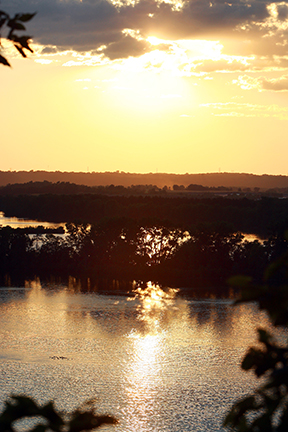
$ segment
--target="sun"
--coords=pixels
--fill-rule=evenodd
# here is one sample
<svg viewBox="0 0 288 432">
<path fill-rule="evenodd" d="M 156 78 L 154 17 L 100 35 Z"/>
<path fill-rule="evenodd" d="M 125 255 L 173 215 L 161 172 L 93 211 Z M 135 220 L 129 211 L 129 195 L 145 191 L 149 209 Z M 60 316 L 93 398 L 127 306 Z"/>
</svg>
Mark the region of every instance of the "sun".
<svg viewBox="0 0 288 432">
<path fill-rule="evenodd" d="M 165 43 L 166 43 L 168 42 L 164 40 L 154 36 L 149 36 L 148 38 L 147 36 L 147 41 L 152 45 L 159 45 Z"/>
<path fill-rule="evenodd" d="M 191 93 L 192 85 L 189 90 L 188 85 L 179 72 L 177 58 L 167 51 L 158 48 L 160 39 L 152 38 L 154 49 L 138 58 L 129 58 L 114 66 L 117 71 L 117 82 L 110 85 L 108 94 L 111 96 L 111 103 L 120 104 L 122 108 L 139 112 L 167 112 L 179 109 L 183 104 L 187 103 L 187 97 Z M 190 103 L 194 100 L 190 98 Z"/>
<path fill-rule="evenodd" d="M 188 104 L 196 106 L 198 102 L 195 95 L 195 88 L 198 84 L 199 76 L 195 71 L 195 67 L 202 61 L 209 59 L 214 60 L 220 60 L 223 47 L 218 41 L 194 40 L 179 40 L 175 41 L 162 39 L 153 35 L 149 35 L 145 40 L 150 44 L 150 49 L 145 53 L 138 57 L 130 57 L 117 62 L 113 66 L 114 70 L 117 71 L 117 84 L 110 87 L 111 96 L 115 97 L 115 104 L 120 103 L 123 109 L 130 108 L 137 111 L 166 112 L 172 110 L 176 111 L 182 108 L 183 113 Z"/>
</svg>

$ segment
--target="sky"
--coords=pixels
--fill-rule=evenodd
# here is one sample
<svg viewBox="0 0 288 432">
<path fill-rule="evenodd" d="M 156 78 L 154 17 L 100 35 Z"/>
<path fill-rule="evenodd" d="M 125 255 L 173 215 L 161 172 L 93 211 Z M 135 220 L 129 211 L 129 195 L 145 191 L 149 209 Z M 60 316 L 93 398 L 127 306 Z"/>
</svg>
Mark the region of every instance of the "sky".
<svg viewBox="0 0 288 432">
<path fill-rule="evenodd" d="M 0 0 L 0 8 L 9 14 L 38 12 L 26 25 L 26 34 L 31 35 L 34 54 L 27 52 L 27 59 L 23 59 L 5 38 L 5 29 L 2 33 L 1 53 L 9 59 L 12 68 L 0 64 L 0 170 L 97 171 L 192 173 L 221 172 L 242 172 L 258 174 L 288 174 L 288 1 L 277 2 L 268 0 L 7 0 Z"/>
</svg>

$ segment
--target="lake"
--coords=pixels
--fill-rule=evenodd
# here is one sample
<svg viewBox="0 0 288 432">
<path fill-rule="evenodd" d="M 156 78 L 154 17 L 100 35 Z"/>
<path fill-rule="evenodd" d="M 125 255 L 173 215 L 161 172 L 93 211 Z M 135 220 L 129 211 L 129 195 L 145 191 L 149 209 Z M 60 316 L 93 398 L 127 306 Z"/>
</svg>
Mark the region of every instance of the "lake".
<svg viewBox="0 0 288 432">
<path fill-rule="evenodd" d="M 9 226 L 13 228 L 26 228 L 31 227 L 36 228 L 34 227 L 42 226 L 46 228 L 57 228 L 65 225 L 63 224 L 48 222 L 41 222 L 34 220 L 27 219 L 14 217 L 6 217 L 4 213 L 0 211 L 0 227 L 4 227 Z"/>
<path fill-rule="evenodd" d="M 95 293 L 82 293 L 72 286 L 41 286 L 40 281 L 33 281 L 24 287 L 0 288 L 0 365 L 1 371 L 0 400 L 3 401 L 10 393 L 24 393 L 34 397 L 41 403 L 53 398 L 60 410 L 71 410 L 87 399 L 98 397 L 98 412 L 114 414 L 121 422 L 116 426 L 102 427 L 103 431 L 128 432 L 217 432 L 222 431 L 221 423 L 229 407 L 235 400 L 254 388 L 257 383 L 253 375 L 242 371 L 240 367 L 241 360 L 248 347 L 256 342 L 256 326 L 269 326 L 266 317 L 252 304 L 234 307 L 230 300 L 202 300 L 174 297 L 172 291 L 168 296 L 152 285 L 146 295 L 138 294 L 133 297 L 106 296 Z"/>
</svg>

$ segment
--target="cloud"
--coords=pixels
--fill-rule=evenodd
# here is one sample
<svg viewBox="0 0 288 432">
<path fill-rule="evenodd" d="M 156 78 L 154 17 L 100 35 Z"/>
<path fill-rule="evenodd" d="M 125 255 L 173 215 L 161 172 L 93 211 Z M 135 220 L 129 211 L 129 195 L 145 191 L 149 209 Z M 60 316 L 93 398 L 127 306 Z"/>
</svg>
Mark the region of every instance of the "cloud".
<svg viewBox="0 0 288 432">
<path fill-rule="evenodd" d="M 147 52 L 149 47 L 152 45 L 144 40 L 139 40 L 134 37 L 127 34 L 122 34 L 122 37 L 118 40 L 109 44 L 103 51 L 111 60 L 122 58 L 127 58 L 130 56 L 137 57 Z"/>
<path fill-rule="evenodd" d="M 228 2 L 221 0 L 186 0 L 180 7 L 176 6 L 179 2 L 166 2 L 159 0 L 142 0 L 114 2 L 103 0 L 2 0 L 0 7 L 12 14 L 16 12 L 32 12 L 37 11 L 37 15 L 27 26 L 36 42 L 46 47 L 44 53 L 55 50 L 62 51 L 73 50 L 81 53 L 91 51 L 94 55 L 101 46 L 102 54 L 111 59 L 118 59 L 141 55 L 153 48 L 144 40 L 149 36 L 154 36 L 172 40 L 206 37 L 220 38 L 230 34 L 239 39 L 243 38 L 242 50 L 247 51 L 257 49 L 259 34 L 268 36 L 265 44 L 261 41 L 262 49 L 275 49 L 275 41 L 283 41 L 284 34 L 288 31 L 285 25 L 288 14 L 286 2 L 273 2 L 266 0 L 232 0 Z M 133 34 L 124 34 L 123 29 L 130 29 L 140 34 L 142 40 Z M 276 45 L 280 55 L 287 51 L 286 45 Z M 254 41 L 250 44 L 246 44 L 249 39 Z"/>
<path fill-rule="evenodd" d="M 44 59 L 35 59 L 36 64 L 37 63 L 46 65 L 52 63 L 53 61 L 54 60 Z"/>
<path fill-rule="evenodd" d="M 246 71 L 250 69 L 249 59 L 245 58 L 236 58 L 225 56 L 218 60 L 213 60 L 209 59 L 197 62 L 194 63 L 194 68 L 195 72 L 203 72 L 207 73 L 218 72 L 233 72 Z"/>
<path fill-rule="evenodd" d="M 256 89 L 260 91 L 265 90 L 280 92 L 278 91 L 288 91 L 288 74 L 281 77 L 273 79 L 268 79 L 262 76 L 255 78 L 246 75 L 238 77 L 238 79 L 233 81 L 233 83 L 239 85 L 242 89 L 247 90 Z"/>
<path fill-rule="evenodd" d="M 282 91 L 288 91 L 288 77 L 287 75 L 277 79 L 270 79 L 272 80 L 264 79 L 262 81 L 262 86 L 263 90 Z"/>
<path fill-rule="evenodd" d="M 213 59 L 209 58 L 197 60 L 192 60 L 190 64 L 190 70 L 197 73 L 203 73 L 208 74 L 218 72 L 216 73 L 257 72 L 255 73 L 264 72 L 280 72 L 288 68 L 288 57 L 286 56 L 281 57 L 274 55 L 273 57 L 267 56 L 244 56 L 226 55 L 220 53 L 217 59 Z"/>
<path fill-rule="evenodd" d="M 211 115 L 219 117 L 253 117 L 270 118 L 268 117 L 278 118 L 282 120 L 288 120 L 288 108 L 282 107 L 276 104 L 272 105 L 263 105 L 247 103 L 228 102 L 224 103 L 218 102 L 220 103 L 208 103 L 199 105 L 200 108 L 207 109 L 211 110 Z"/>
</svg>

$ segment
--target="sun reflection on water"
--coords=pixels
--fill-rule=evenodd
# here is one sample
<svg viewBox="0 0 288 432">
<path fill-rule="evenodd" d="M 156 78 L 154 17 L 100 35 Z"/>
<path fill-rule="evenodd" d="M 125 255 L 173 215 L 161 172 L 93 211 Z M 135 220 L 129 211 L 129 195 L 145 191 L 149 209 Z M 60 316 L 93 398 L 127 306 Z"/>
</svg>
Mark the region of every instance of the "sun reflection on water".
<svg viewBox="0 0 288 432">
<path fill-rule="evenodd" d="M 166 324 L 170 322 L 169 315 L 176 313 L 174 302 L 178 290 L 174 289 L 168 289 L 164 291 L 159 285 L 149 282 L 145 288 L 139 287 L 134 289 L 137 313 L 137 321 L 144 325 L 138 326 L 131 330 L 127 337 L 129 344 L 128 363 L 125 371 L 126 381 L 125 391 L 126 395 L 126 404 L 123 413 L 131 430 L 152 430 L 149 425 L 152 418 L 159 417 L 158 422 L 161 422 L 160 412 L 161 412 L 159 393 L 163 387 L 165 379 L 163 375 L 165 368 L 166 355 L 165 352 L 167 348 L 166 339 L 167 339 Z"/>
<path fill-rule="evenodd" d="M 141 299 L 148 299 L 151 301 L 158 301 L 165 300 L 170 299 L 168 300 L 174 299 L 179 289 L 168 288 L 166 291 L 162 290 L 158 284 L 155 284 L 150 281 L 147 284 L 146 288 L 139 287 L 135 289 L 134 288 L 134 293 Z"/>
<path fill-rule="evenodd" d="M 151 283 L 144 287 L 135 289 L 134 297 L 118 296 L 106 296 L 91 292 L 82 293 L 74 288 L 59 286 L 42 286 L 38 280 L 26 284 L 25 289 L 0 289 L 0 339 L 1 351 L 0 355 L 2 376 L 0 394 L 3 401 L 10 392 L 31 392 L 41 400 L 54 398 L 62 409 L 67 410 L 90 397 L 99 397 L 101 411 L 113 413 L 120 421 L 116 431 L 123 432 L 137 431 L 142 432 L 200 431 L 219 432 L 222 419 L 229 404 L 254 386 L 254 382 L 240 369 L 240 361 L 248 347 L 255 344 L 256 336 L 255 327 L 267 326 L 267 320 L 257 312 L 255 305 L 243 305 L 233 308 L 230 301 L 184 298 L 177 295 L 177 290 L 167 290 Z"/>
<path fill-rule="evenodd" d="M 161 334 L 155 335 L 147 334 L 143 336 L 133 333 L 129 336 L 131 341 L 131 352 L 129 356 L 131 360 L 127 366 L 126 373 L 126 389 L 125 387 L 126 398 L 125 417 L 132 430 L 142 430 L 147 424 L 149 419 L 155 412 L 155 404 L 157 404 L 157 393 L 155 390 L 159 381 L 161 382 L 161 363 L 160 359 L 161 355 L 161 348 L 163 344 L 163 338 Z"/>
<path fill-rule="evenodd" d="M 138 317 L 137 317 L 139 321 L 143 321 L 145 325 L 145 333 L 150 335 L 157 334 L 160 329 L 160 321 L 163 321 L 163 317 L 167 312 L 168 308 L 173 308 L 174 298 L 175 300 L 176 295 L 179 290 L 175 289 L 169 288 L 164 291 L 160 286 L 149 281 L 145 288 L 139 287 L 135 288 L 134 291 L 136 298 L 139 302 L 137 307 Z"/>
</svg>

